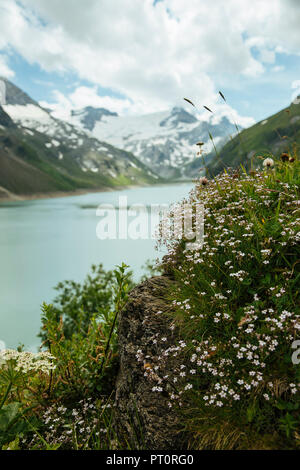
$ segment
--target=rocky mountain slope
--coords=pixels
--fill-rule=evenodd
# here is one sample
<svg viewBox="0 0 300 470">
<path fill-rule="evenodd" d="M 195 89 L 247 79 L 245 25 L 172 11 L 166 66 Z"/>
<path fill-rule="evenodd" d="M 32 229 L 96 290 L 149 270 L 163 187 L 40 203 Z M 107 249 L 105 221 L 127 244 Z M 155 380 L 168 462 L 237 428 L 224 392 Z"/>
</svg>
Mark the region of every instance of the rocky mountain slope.
<svg viewBox="0 0 300 470">
<path fill-rule="evenodd" d="M 236 133 L 235 127 L 226 116 L 218 120 L 212 116 L 206 121 L 201 120 L 181 107 L 175 107 L 170 111 L 160 112 L 138 116 L 117 116 L 116 114 L 102 108 L 89 107 L 74 111 L 64 116 L 67 121 L 86 130 L 90 131 L 95 137 L 132 153 L 161 176 L 167 178 L 183 178 L 193 176 L 188 164 L 195 160 L 197 150 L 195 144 L 200 140 L 204 142 L 204 151 L 209 154 L 213 150 L 213 145 L 209 137 L 209 132 L 213 135 L 216 145 L 220 146 L 225 143 L 229 136 Z"/>
<path fill-rule="evenodd" d="M 270 152 L 276 156 L 283 152 L 293 151 L 293 146 L 300 146 L 300 104 L 291 103 L 289 107 L 243 131 L 224 146 L 220 152 L 219 157 L 215 155 L 208 162 L 208 167 L 209 173 L 214 174 L 218 173 L 228 166 L 233 167 L 237 167 L 241 164 L 248 169 L 252 161 L 255 168 L 257 164 L 256 156 L 268 156 Z"/>
<path fill-rule="evenodd" d="M 0 107 L 0 182 L 2 196 L 7 191 L 16 195 L 26 195 L 38 193 L 61 191 L 72 191 L 78 189 L 102 189 L 133 184 L 151 184 L 160 180 L 158 176 L 129 152 L 116 148 L 110 144 L 100 141 L 83 130 L 71 124 L 53 118 L 48 111 L 42 108 L 32 99 L 9 81 L 5 80 L 6 89 L 6 104 Z"/>
</svg>

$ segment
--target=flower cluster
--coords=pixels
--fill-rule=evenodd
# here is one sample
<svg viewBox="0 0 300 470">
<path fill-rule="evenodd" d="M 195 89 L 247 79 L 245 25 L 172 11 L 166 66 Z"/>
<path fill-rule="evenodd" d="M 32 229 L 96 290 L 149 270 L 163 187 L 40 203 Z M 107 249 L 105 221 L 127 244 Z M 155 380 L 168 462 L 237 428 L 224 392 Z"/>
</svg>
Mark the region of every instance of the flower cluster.
<svg viewBox="0 0 300 470">
<path fill-rule="evenodd" d="M 15 371 L 17 372 L 21 372 L 25 374 L 33 372 L 42 372 L 47 374 L 56 367 L 54 363 L 55 359 L 49 352 L 41 352 L 37 353 L 27 352 L 21 352 L 14 350 L 8 349 L 0 351 L 0 368 L 6 368 L 9 362 L 13 362 Z"/>
<path fill-rule="evenodd" d="M 231 406 L 255 396 L 268 403 L 282 396 L 299 397 L 300 385 L 291 362 L 283 368 L 278 368 L 275 361 L 282 362 L 285 355 L 291 354 L 291 345 L 299 333 L 300 325 L 300 312 L 294 297 L 297 267 L 299 256 L 299 188 L 292 180 L 288 181 L 281 175 L 266 170 L 235 178 L 229 172 L 203 184 L 202 178 L 190 194 L 189 203 L 193 204 L 202 203 L 205 209 L 205 232 L 203 245 L 199 250 L 189 251 L 183 242 L 160 238 L 159 243 L 167 245 L 168 253 L 164 260 L 164 265 L 172 268 L 177 281 L 173 294 L 172 308 L 176 311 L 174 317 L 184 324 L 183 336 L 179 343 L 166 345 L 162 338 L 155 338 L 160 348 L 156 357 L 148 358 L 152 365 L 144 374 L 157 382 L 153 387 L 154 392 L 167 391 L 167 383 L 172 383 L 174 389 L 170 396 L 169 406 L 182 403 L 186 394 L 196 394 L 205 407 L 218 407 Z M 172 368 L 172 374 L 165 375 L 168 369 L 167 360 L 178 356 L 182 357 L 180 366 Z M 274 166 L 274 160 L 266 159 L 263 166 L 267 168 Z M 139 350 L 138 361 L 145 364 L 143 352 Z M 174 321 L 170 326 L 170 330 L 174 329 Z"/>
<path fill-rule="evenodd" d="M 71 409 L 61 404 L 54 404 L 46 409 L 41 416 L 42 427 L 38 434 L 33 434 L 29 440 L 24 439 L 22 443 L 25 448 L 36 448 L 43 447 L 43 443 L 41 442 L 40 435 L 42 432 L 43 438 L 50 446 L 58 446 L 62 449 L 70 449 L 74 448 L 74 440 L 79 448 L 83 449 L 90 444 L 93 439 L 97 441 L 104 440 L 107 430 L 103 422 L 103 413 L 113 407 L 109 402 L 101 406 L 90 398 L 79 401 L 77 406 Z"/>
</svg>

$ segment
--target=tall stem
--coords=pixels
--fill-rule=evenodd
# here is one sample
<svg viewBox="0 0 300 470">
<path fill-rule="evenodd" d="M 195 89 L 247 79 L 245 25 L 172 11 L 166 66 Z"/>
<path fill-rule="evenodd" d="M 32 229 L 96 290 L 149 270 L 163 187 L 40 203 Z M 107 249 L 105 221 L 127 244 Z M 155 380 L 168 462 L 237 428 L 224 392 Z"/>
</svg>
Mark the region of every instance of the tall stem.
<svg viewBox="0 0 300 470">
<path fill-rule="evenodd" d="M 0 410 L 1 410 L 11 390 L 12 386 L 12 382 L 10 382 L 8 386 L 4 396 L 0 404 Z"/>
<path fill-rule="evenodd" d="M 99 374 L 101 375 L 103 369 L 104 363 L 106 359 L 107 354 L 110 344 L 111 339 L 115 326 L 119 311 L 119 309 L 117 309 L 110 332 L 106 347 L 100 368 Z"/>
</svg>

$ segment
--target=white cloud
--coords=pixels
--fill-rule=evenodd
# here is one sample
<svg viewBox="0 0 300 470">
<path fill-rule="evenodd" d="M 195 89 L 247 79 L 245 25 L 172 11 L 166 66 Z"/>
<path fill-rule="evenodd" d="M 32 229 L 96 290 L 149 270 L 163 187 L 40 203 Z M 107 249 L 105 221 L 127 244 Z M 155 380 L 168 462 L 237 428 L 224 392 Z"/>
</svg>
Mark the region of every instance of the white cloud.
<svg viewBox="0 0 300 470">
<path fill-rule="evenodd" d="M 199 120 L 207 121 L 208 118 L 212 118 L 212 124 L 218 124 L 224 116 L 228 118 L 232 123 L 244 128 L 249 127 L 255 123 L 255 121 L 252 117 L 248 117 L 242 116 L 234 109 L 226 103 L 222 101 L 223 102 L 217 102 L 210 108 L 213 112 L 213 115 L 207 111 L 198 115 Z"/>
<path fill-rule="evenodd" d="M 102 107 L 118 113 L 119 115 L 130 114 L 141 114 L 145 113 L 145 109 L 137 104 L 133 103 L 126 99 L 120 99 L 109 96 L 98 96 L 97 87 L 90 87 L 80 86 L 73 92 L 67 95 L 63 94 L 57 90 L 54 93 L 54 102 L 50 103 L 42 101 L 39 104 L 43 107 L 52 110 L 52 115 L 57 118 L 69 120 L 71 111 L 77 109 L 81 109 L 87 106 Z M 220 99 L 220 95 L 214 95 L 212 105 L 210 104 L 213 114 L 206 111 L 201 107 L 193 108 L 188 105 L 188 111 L 196 116 L 201 120 L 207 121 L 208 118 L 212 118 L 212 123 L 219 123 L 222 117 L 226 116 L 231 122 L 243 127 L 248 127 L 254 124 L 255 120 L 251 117 L 241 116 L 236 110 Z M 147 110 L 147 113 L 152 112 L 152 110 Z M 179 105 L 184 105 L 181 101 Z"/>
<path fill-rule="evenodd" d="M 297 104 L 299 104 L 299 99 L 297 99 L 300 95 L 300 80 L 296 80 L 292 83 L 291 87 L 293 91 L 294 90 L 292 94 L 292 101 Z"/>
<path fill-rule="evenodd" d="M 298 54 L 300 49 L 299 25 L 300 21 L 300 2 L 293 0 L 216 0 L 164 0 L 153 6 L 153 0 L 87 0 L 83 2 L 71 0 L 27 0 L 20 3 L 13 0 L 0 0 L 0 49 L 9 45 L 13 47 L 30 63 L 38 63 L 46 71 L 74 71 L 80 79 L 88 80 L 92 84 L 115 90 L 126 96 L 125 100 L 97 96 L 95 87 L 80 87 L 68 99 L 68 104 L 93 103 L 124 113 L 130 108 L 131 112 L 149 112 L 164 109 L 175 104 L 187 95 L 198 103 L 215 104 L 217 95 L 214 85 L 214 74 L 229 76 L 245 76 L 253 79 L 263 75 L 265 71 L 264 64 L 274 64 L 279 51 Z M 63 98 L 56 94 L 57 103 L 63 102 Z"/>
<path fill-rule="evenodd" d="M 263 63 L 273 64 L 275 62 L 276 58 L 275 52 L 272 50 L 266 49 L 262 49 L 260 52 L 260 58 Z"/>
<path fill-rule="evenodd" d="M 272 67 L 272 71 L 276 73 L 280 72 L 285 70 L 285 67 L 281 65 L 276 66 Z"/>
<path fill-rule="evenodd" d="M 73 92 L 66 96 L 56 89 L 53 94 L 54 103 L 42 102 L 38 103 L 44 107 L 52 110 L 55 117 L 63 119 L 68 117 L 71 110 L 85 108 L 83 107 L 90 106 L 108 109 L 119 114 L 126 114 L 133 105 L 128 99 L 121 99 L 108 96 L 99 96 L 97 89 L 97 86 L 93 87 L 80 86 Z"/>
<path fill-rule="evenodd" d="M 8 66 L 6 57 L 2 55 L 0 55 L 0 76 L 10 79 L 13 78 L 15 74 L 13 70 Z"/>
</svg>

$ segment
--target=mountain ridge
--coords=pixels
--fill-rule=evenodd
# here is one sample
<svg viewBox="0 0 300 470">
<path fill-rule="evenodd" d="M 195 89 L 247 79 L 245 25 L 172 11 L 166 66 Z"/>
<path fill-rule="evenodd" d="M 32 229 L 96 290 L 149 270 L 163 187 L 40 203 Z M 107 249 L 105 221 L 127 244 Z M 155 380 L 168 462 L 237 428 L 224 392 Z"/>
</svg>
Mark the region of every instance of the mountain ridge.
<svg viewBox="0 0 300 470">
<path fill-rule="evenodd" d="M 164 178 L 183 178 L 193 176 L 185 171 L 189 164 L 195 160 L 197 150 L 195 144 L 200 140 L 204 140 L 204 150 L 208 153 L 212 152 L 213 146 L 208 134 L 213 133 L 215 140 L 215 145 L 220 146 L 232 135 L 236 133 L 235 125 L 224 115 L 216 124 L 213 116 L 204 122 L 181 107 L 175 106 L 170 110 L 136 116 L 119 116 L 108 111 L 101 113 L 101 119 L 94 119 L 98 109 L 104 109 L 90 107 L 65 115 L 65 120 L 85 130 L 89 130 L 94 137 L 131 152 L 147 165 Z M 87 121 L 93 124 L 87 127 Z"/>
<path fill-rule="evenodd" d="M 6 102 L 0 109 L 0 119 L 5 125 L 0 126 L 0 186 L 14 194 L 27 196 L 31 194 L 61 191 L 65 192 L 79 190 L 105 190 L 116 187 L 123 187 L 131 185 L 152 184 L 162 180 L 156 174 L 137 159 L 132 153 L 119 149 L 108 143 L 100 141 L 88 133 L 70 124 L 59 120 L 51 116 L 48 111 L 43 108 L 25 93 L 6 79 Z"/>
</svg>

